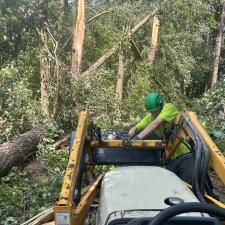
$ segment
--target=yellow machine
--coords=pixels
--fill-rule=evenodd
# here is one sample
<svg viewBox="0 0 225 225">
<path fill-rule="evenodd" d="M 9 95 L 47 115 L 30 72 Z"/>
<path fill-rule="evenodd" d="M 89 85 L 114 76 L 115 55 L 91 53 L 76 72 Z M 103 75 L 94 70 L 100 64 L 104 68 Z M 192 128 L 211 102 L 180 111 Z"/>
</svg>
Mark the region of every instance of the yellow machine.
<svg viewBox="0 0 225 225">
<path fill-rule="evenodd" d="M 203 169 L 207 170 L 209 165 L 215 171 L 225 185 L 225 158 L 213 141 L 201 125 L 193 112 L 180 113 L 177 117 L 174 123 L 174 128 L 168 140 L 133 140 L 129 143 L 131 150 L 122 150 L 122 140 L 103 140 L 98 136 L 99 132 L 93 132 L 93 125 L 89 120 L 89 116 L 88 112 L 81 112 L 76 132 L 76 137 L 73 143 L 59 199 L 54 206 L 55 225 L 73 225 L 94 224 L 98 225 L 113 224 L 155 224 L 219 224 L 211 215 L 218 215 L 221 221 L 225 219 L 225 205 L 221 202 L 208 194 L 205 188 L 205 183 L 206 175 Z M 181 143 L 190 139 L 195 147 L 196 164 L 195 162 L 196 182 L 192 183 L 192 187 L 185 184 L 178 178 L 170 172 L 163 168 L 161 153 L 166 152 L 167 159 L 172 154 Z M 179 190 L 183 199 L 187 197 L 185 193 L 196 203 L 189 203 L 193 201 L 186 200 L 176 203 L 181 198 L 172 198 L 172 204 L 167 204 L 167 201 L 171 201 L 170 196 L 163 202 L 163 207 L 158 210 L 160 198 L 164 199 L 163 193 L 158 193 L 160 197 L 153 197 L 155 189 L 151 191 L 151 186 L 158 187 L 158 191 L 163 190 L 167 191 L 170 187 L 163 189 L 169 182 L 165 183 L 165 180 L 157 179 L 161 176 L 173 178 L 173 188 L 169 194 L 179 192 Z M 95 165 L 122 165 L 122 167 L 106 174 L 95 172 Z M 184 217 L 179 217 L 172 223 L 167 220 L 177 214 L 191 212 L 188 208 L 192 208 L 194 212 L 207 213 L 207 217 L 203 215 L 194 217 L 188 217 L 189 213 Z M 86 222 L 94 202 L 98 214 L 91 223 Z M 81 181 L 83 173 L 88 174 L 90 184 L 85 189 L 81 190 Z M 141 179 L 147 187 L 149 182 L 153 179 L 155 183 L 149 185 L 147 193 L 142 193 L 145 187 L 141 184 Z M 158 219 L 162 222 L 155 222 L 156 210 L 164 214 Z M 126 193 L 132 193 L 132 189 L 137 190 L 136 194 L 132 194 L 132 198 Z M 176 210 L 171 215 L 166 211 L 172 209 Z M 120 197 L 115 197 L 116 191 L 121 193 Z M 148 203 L 144 203 L 145 197 L 150 199 Z M 136 176 L 136 184 L 131 176 Z M 150 172 L 145 175 L 145 170 Z M 133 204 L 127 204 L 132 200 Z M 136 175 L 139 171 L 140 177 Z M 148 211 L 153 211 L 150 213 L 145 214 Z M 185 206 L 180 210 L 181 205 Z M 123 186 L 127 192 L 123 191 Z M 127 207 L 123 201 L 126 201 Z M 164 215 L 164 223 L 162 219 Z M 165 217 L 166 212 L 168 217 Z"/>
</svg>

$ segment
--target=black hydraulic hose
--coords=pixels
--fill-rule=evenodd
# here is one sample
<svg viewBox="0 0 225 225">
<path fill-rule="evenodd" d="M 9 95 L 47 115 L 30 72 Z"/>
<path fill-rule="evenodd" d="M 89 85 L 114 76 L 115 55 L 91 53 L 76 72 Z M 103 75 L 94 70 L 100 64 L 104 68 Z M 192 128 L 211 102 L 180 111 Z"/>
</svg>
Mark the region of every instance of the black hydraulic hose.
<svg viewBox="0 0 225 225">
<path fill-rule="evenodd" d="M 206 181 L 206 191 L 208 195 L 214 198 L 219 201 L 220 200 L 219 196 L 215 193 L 214 192 L 215 189 L 213 184 L 211 180 L 210 179 L 209 175 L 207 172 Z"/>
<path fill-rule="evenodd" d="M 184 114 L 183 115 L 184 121 L 185 121 L 188 127 L 189 127 L 193 134 L 195 138 L 194 143 L 195 141 L 195 163 L 193 177 L 192 183 L 193 191 L 196 195 L 198 199 L 202 202 L 205 202 L 203 195 L 201 192 L 200 186 L 201 170 L 202 152 L 202 141 L 197 132 L 193 126 Z"/>
<path fill-rule="evenodd" d="M 211 214 L 218 216 L 222 218 L 225 218 L 225 209 L 222 208 L 217 206 L 206 203 L 200 203 L 193 202 L 189 203 L 184 203 L 169 207 L 158 214 L 156 216 L 149 224 L 150 225 L 161 225 L 170 219 L 175 216 L 183 213 L 194 212 L 208 213 Z"/>
<path fill-rule="evenodd" d="M 205 143 L 203 143 L 203 158 L 202 162 L 203 160 L 201 171 L 201 176 L 200 189 L 202 194 L 204 195 L 206 190 L 207 173 L 208 169 L 209 157 L 209 150 Z"/>
</svg>

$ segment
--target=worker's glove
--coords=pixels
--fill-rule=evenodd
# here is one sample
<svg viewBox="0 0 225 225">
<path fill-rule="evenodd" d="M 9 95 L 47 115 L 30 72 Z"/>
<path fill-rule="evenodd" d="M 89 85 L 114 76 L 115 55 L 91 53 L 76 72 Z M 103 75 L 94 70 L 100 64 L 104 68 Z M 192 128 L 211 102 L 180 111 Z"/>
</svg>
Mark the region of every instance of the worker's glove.
<svg viewBox="0 0 225 225">
<path fill-rule="evenodd" d="M 134 140 L 141 140 L 138 135 L 136 135 L 131 139 Z"/>
<path fill-rule="evenodd" d="M 122 150 L 129 150 L 131 147 L 131 137 L 128 135 L 124 135 L 122 138 L 122 146 L 121 144 Z"/>
</svg>

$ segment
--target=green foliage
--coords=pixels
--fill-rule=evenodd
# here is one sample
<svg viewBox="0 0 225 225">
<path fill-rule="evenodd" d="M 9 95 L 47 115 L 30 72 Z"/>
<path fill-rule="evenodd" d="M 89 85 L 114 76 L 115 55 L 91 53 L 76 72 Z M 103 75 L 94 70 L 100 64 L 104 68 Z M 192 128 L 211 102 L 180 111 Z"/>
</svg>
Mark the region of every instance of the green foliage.
<svg viewBox="0 0 225 225">
<path fill-rule="evenodd" d="M 221 82 L 217 84 L 216 88 L 210 91 L 206 92 L 198 102 L 198 104 L 196 108 L 196 110 L 200 116 L 203 124 L 214 139 L 218 145 L 221 151 L 225 152 L 225 144 L 224 140 L 225 136 L 225 101 L 224 97 L 225 93 L 225 82 L 221 80 Z"/>
<path fill-rule="evenodd" d="M 58 199 L 61 188 L 62 180 L 64 175 L 68 157 L 68 149 L 61 151 L 57 151 L 53 148 L 52 144 L 55 138 L 60 136 L 59 128 L 53 124 L 45 134 L 42 141 L 39 146 L 38 158 L 40 159 L 45 172 L 41 171 L 37 173 L 32 173 L 26 169 L 22 171 L 16 167 L 6 176 L 0 179 L 0 184 L 1 189 L 0 196 L 0 224 L 6 225 L 9 224 L 19 224 L 24 221 L 53 205 L 56 201 Z M 38 181 L 37 179 L 41 174 L 41 177 Z"/>
<path fill-rule="evenodd" d="M 39 115 L 40 110 L 39 109 L 39 102 L 35 93 L 31 89 L 29 80 L 29 76 L 20 77 L 18 76 L 19 72 L 17 68 L 12 64 L 7 67 L 0 70 L 0 81 L 1 85 L 0 94 L 0 118 L 7 121 L 7 127 L 0 135 L 0 142 L 4 141 L 8 139 L 13 135 L 20 133 L 30 128 L 34 125 L 38 123 L 40 118 Z"/>
<path fill-rule="evenodd" d="M 77 1 L 70 1 L 65 16 L 61 13 L 58 1 L 49 1 L 48 10 L 48 22 L 47 26 L 50 32 L 45 52 L 50 66 L 50 74 L 48 87 L 50 107 L 52 112 L 56 91 L 56 79 L 55 62 L 52 56 L 56 53 L 60 61 L 60 69 L 61 79 L 59 100 L 56 119 L 58 126 L 53 126 L 45 135 L 39 146 L 38 157 L 41 161 L 45 169 L 45 178 L 37 184 L 32 174 L 15 168 L 9 175 L 1 179 L 0 208 L 0 224 L 18 224 L 45 208 L 54 203 L 59 193 L 68 155 L 67 151 L 56 151 L 52 144 L 62 133 L 61 129 L 66 130 L 72 126 L 76 127 L 77 115 L 79 111 L 88 109 L 94 122 L 102 128 L 108 128 L 127 129 L 139 121 L 145 113 L 143 102 L 146 95 L 151 91 L 159 91 L 165 98 L 167 102 L 172 102 L 182 109 L 195 106 L 204 124 L 223 150 L 225 145 L 224 140 L 225 127 L 224 120 L 224 95 L 225 85 L 222 81 L 214 90 L 206 93 L 198 100 L 199 96 L 203 94 L 212 69 L 214 44 L 220 11 L 220 2 L 198 0 L 194 1 L 178 0 L 163 1 L 131 0 L 105 0 L 93 6 L 90 0 L 86 2 L 86 22 L 82 71 L 86 70 L 113 46 L 118 45 L 118 51 L 93 75 L 88 79 L 71 79 L 70 69 L 71 59 L 71 45 L 70 36 L 74 32 Z M 0 0 L 0 47 L 1 51 L 0 62 L 0 143 L 45 121 L 41 114 L 40 83 L 40 47 L 43 46 L 37 31 L 43 21 L 40 2 L 32 0 L 12 0 L 8 1 Z M 151 26 L 152 22 L 148 22 L 144 25 L 133 35 L 133 39 L 141 52 L 142 60 L 137 60 L 127 37 L 127 32 L 152 11 L 155 7 L 159 8 L 158 16 L 160 20 L 159 37 L 159 43 L 155 62 L 150 64 L 147 57 L 149 52 Z M 115 91 L 118 75 L 118 54 L 120 47 L 124 50 L 126 58 L 125 73 L 122 102 L 118 101 Z M 112 11 L 97 18 L 91 22 L 87 22 L 92 16 L 107 10 Z M 6 123 L 5 127 L 1 127 L 2 120 Z M 224 65 L 224 54 L 221 61 Z M 100 169 L 107 170 L 108 166 Z M 55 39 L 58 45 L 56 50 Z M 222 65 L 221 71 L 225 71 Z"/>
<path fill-rule="evenodd" d="M 203 93 L 212 65 L 212 60 L 213 50 L 211 31 L 216 28 L 217 23 L 214 18 L 215 16 L 215 9 L 210 5 L 200 0 L 195 1 L 174 0 L 170 1 L 164 1 L 160 6 L 160 12 L 161 16 L 160 19 L 161 23 L 159 41 L 159 55 L 158 53 L 159 60 L 166 60 L 167 64 L 167 69 L 179 84 L 180 86 L 180 90 L 186 95 L 193 97 Z"/>
</svg>

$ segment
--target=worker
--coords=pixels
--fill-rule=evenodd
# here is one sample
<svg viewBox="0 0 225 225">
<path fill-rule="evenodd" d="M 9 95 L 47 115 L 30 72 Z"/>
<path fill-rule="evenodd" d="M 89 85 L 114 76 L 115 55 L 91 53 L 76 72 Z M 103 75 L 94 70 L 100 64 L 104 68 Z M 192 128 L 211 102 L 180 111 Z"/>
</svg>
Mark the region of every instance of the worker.
<svg viewBox="0 0 225 225">
<path fill-rule="evenodd" d="M 148 113 L 140 122 L 130 129 L 128 135 L 133 138 L 137 140 L 144 139 L 150 135 L 155 134 L 158 138 L 163 139 L 165 136 L 166 131 L 170 128 L 175 118 L 179 112 L 174 104 L 170 103 L 164 103 L 163 97 L 157 92 L 152 92 L 145 98 L 144 103 L 146 110 Z M 183 180 L 186 182 L 191 184 L 194 165 L 194 160 L 191 152 L 190 147 L 187 143 L 181 143 L 174 153 L 170 158 L 167 165 L 167 169 L 173 172 Z"/>
</svg>

